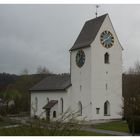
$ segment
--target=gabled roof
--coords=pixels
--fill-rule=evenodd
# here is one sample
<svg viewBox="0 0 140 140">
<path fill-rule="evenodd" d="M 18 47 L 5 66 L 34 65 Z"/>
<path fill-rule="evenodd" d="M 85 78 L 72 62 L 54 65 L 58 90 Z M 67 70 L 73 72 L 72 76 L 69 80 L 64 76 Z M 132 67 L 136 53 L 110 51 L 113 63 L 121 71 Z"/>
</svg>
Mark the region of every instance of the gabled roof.
<svg viewBox="0 0 140 140">
<path fill-rule="evenodd" d="M 90 20 L 85 23 L 78 37 L 73 46 L 70 50 L 70 51 L 86 47 L 89 47 L 90 45 L 94 40 L 104 20 L 107 15 L 106 13 L 105 15 L 103 15 L 101 16 Z"/>
<path fill-rule="evenodd" d="M 43 108 L 44 109 L 51 109 L 54 105 L 58 103 L 58 100 L 52 100 L 48 102 Z"/>
<path fill-rule="evenodd" d="M 44 79 L 29 90 L 30 91 L 56 91 L 60 90 L 61 91 L 67 89 L 70 85 L 71 87 L 70 74 L 61 74 L 57 75 L 55 74 L 51 74 L 53 75 L 49 75 Z"/>
</svg>

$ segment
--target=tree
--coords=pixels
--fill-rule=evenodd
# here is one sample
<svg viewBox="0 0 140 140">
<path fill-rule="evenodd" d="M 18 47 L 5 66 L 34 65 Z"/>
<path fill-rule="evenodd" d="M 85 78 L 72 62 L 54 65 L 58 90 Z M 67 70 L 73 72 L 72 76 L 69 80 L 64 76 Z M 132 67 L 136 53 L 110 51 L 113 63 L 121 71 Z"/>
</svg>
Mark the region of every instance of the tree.
<svg viewBox="0 0 140 140">
<path fill-rule="evenodd" d="M 124 115 L 127 120 L 130 131 L 134 135 L 135 132 L 140 132 L 139 130 L 140 124 L 140 62 L 137 61 L 134 65 L 134 67 L 129 68 L 129 69 L 128 73 L 123 75 L 123 89 L 124 105 Z"/>
<path fill-rule="evenodd" d="M 29 113 L 31 106 L 30 102 L 30 98 L 29 89 L 39 82 L 47 76 L 46 74 L 34 74 L 28 75 L 24 73 L 25 74 L 21 73 L 23 74 L 19 76 L 15 75 L 5 74 L 0 74 L 0 98 L 6 101 L 3 103 L 7 104 L 7 107 L 5 106 L 6 109 L 3 110 L 15 111 L 11 113 L 20 113 L 17 111 L 23 112 L 27 112 Z M 14 99 L 15 105 L 13 110 L 12 109 L 12 107 L 8 107 L 8 105 L 12 98 L 13 101 Z"/>
<path fill-rule="evenodd" d="M 37 68 L 37 72 L 35 73 L 40 74 L 50 74 L 50 71 L 45 67 L 40 66 Z"/>
<path fill-rule="evenodd" d="M 129 67 L 128 72 L 127 70 L 127 74 L 140 74 L 140 62 L 138 61 L 135 62 L 133 67 Z"/>
<path fill-rule="evenodd" d="M 15 106 L 14 110 L 17 111 L 19 107 L 21 97 L 22 97 L 21 93 L 16 89 L 14 87 L 11 83 L 10 85 L 8 85 L 6 89 L 2 94 L 1 96 L 4 101 L 5 101 L 7 108 L 8 111 L 9 107 L 9 103 L 10 101 L 14 101 L 14 108 Z"/>
<path fill-rule="evenodd" d="M 21 73 L 21 75 L 28 75 L 29 73 L 27 68 L 25 68 Z"/>
<path fill-rule="evenodd" d="M 136 61 L 134 65 L 134 70 L 136 74 L 140 74 L 140 62 L 138 61 Z"/>
</svg>

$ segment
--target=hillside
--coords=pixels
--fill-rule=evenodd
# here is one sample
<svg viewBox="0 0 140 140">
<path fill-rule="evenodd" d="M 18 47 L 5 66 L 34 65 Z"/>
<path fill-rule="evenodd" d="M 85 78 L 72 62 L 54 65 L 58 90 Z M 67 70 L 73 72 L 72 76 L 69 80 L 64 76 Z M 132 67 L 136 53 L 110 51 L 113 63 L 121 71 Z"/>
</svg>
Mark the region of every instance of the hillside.
<svg viewBox="0 0 140 140">
<path fill-rule="evenodd" d="M 3 73 L 1 73 L 0 76 L 0 98 L 5 99 L 3 100 L 7 101 L 11 100 L 9 98 L 13 99 L 15 95 L 15 93 L 18 94 L 18 98 L 16 97 L 18 99 L 14 99 L 16 100 L 16 106 L 14 111 L 16 112 L 20 110 L 21 111 L 29 111 L 30 107 L 30 95 L 28 90 L 34 85 L 40 81 L 48 75 L 49 74 L 36 74 L 28 75 L 24 75 L 18 76 L 20 75 L 14 75 Z"/>
<path fill-rule="evenodd" d="M 20 76 L 16 75 L 5 73 L 0 73 L 0 91 L 4 90 L 8 84 L 14 83 L 19 77 Z"/>
</svg>

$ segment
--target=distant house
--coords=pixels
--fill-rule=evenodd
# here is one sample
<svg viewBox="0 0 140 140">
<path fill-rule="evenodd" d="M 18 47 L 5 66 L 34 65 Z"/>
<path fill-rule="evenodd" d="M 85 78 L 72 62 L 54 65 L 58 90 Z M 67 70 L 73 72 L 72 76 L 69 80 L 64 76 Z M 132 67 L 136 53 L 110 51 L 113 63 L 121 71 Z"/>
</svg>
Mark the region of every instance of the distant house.
<svg viewBox="0 0 140 140">
<path fill-rule="evenodd" d="M 51 75 L 30 89 L 31 95 L 31 116 L 37 116 L 43 118 L 47 118 L 51 120 L 56 120 L 65 114 L 68 108 L 71 114 L 75 113 L 77 115 L 76 119 L 81 120 L 96 120 L 105 119 L 103 120 L 112 119 L 118 119 L 122 118 L 121 114 L 122 110 L 122 48 L 114 29 L 108 14 L 106 14 L 99 17 L 90 20 L 85 23 L 77 39 L 74 44 L 70 50 L 70 74 L 55 75 Z"/>
<path fill-rule="evenodd" d="M 0 107 L 8 106 L 7 105 L 7 104 L 4 100 L 0 98 Z M 15 105 L 14 101 L 12 100 L 10 101 L 9 101 L 8 105 L 9 107 Z"/>
</svg>

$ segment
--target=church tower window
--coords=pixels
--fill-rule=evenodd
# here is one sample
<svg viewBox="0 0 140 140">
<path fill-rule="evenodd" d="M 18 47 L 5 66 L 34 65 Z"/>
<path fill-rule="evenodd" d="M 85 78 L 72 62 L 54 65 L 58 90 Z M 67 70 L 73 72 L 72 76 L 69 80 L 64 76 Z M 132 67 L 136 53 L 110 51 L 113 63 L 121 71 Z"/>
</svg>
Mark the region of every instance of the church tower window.
<svg viewBox="0 0 140 140">
<path fill-rule="evenodd" d="M 96 114 L 99 114 L 100 108 L 96 108 Z"/>
<path fill-rule="evenodd" d="M 47 103 L 49 103 L 49 98 L 46 99 Z"/>
<path fill-rule="evenodd" d="M 61 98 L 60 101 L 60 108 L 61 110 L 60 112 L 62 115 L 63 111 L 63 98 Z"/>
<path fill-rule="evenodd" d="M 36 112 L 38 109 L 38 99 L 39 98 L 35 97 L 35 106 Z"/>
<path fill-rule="evenodd" d="M 105 86 L 107 91 L 108 87 L 107 83 L 106 82 L 106 84 Z"/>
<path fill-rule="evenodd" d="M 82 104 L 79 100 L 78 105 L 78 112 L 81 117 L 82 115 Z"/>
<path fill-rule="evenodd" d="M 56 111 L 53 111 L 53 118 L 56 118 Z"/>
<path fill-rule="evenodd" d="M 104 62 L 105 64 L 109 64 L 109 54 L 107 53 L 105 53 L 104 58 Z"/>
<path fill-rule="evenodd" d="M 82 89 L 82 85 L 80 85 L 80 92 Z"/>
<path fill-rule="evenodd" d="M 109 101 L 106 101 L 104 104 L 104 114 L 105 116 L 109 116 L 110 114 L 110 105 Z"/>
</svg>

